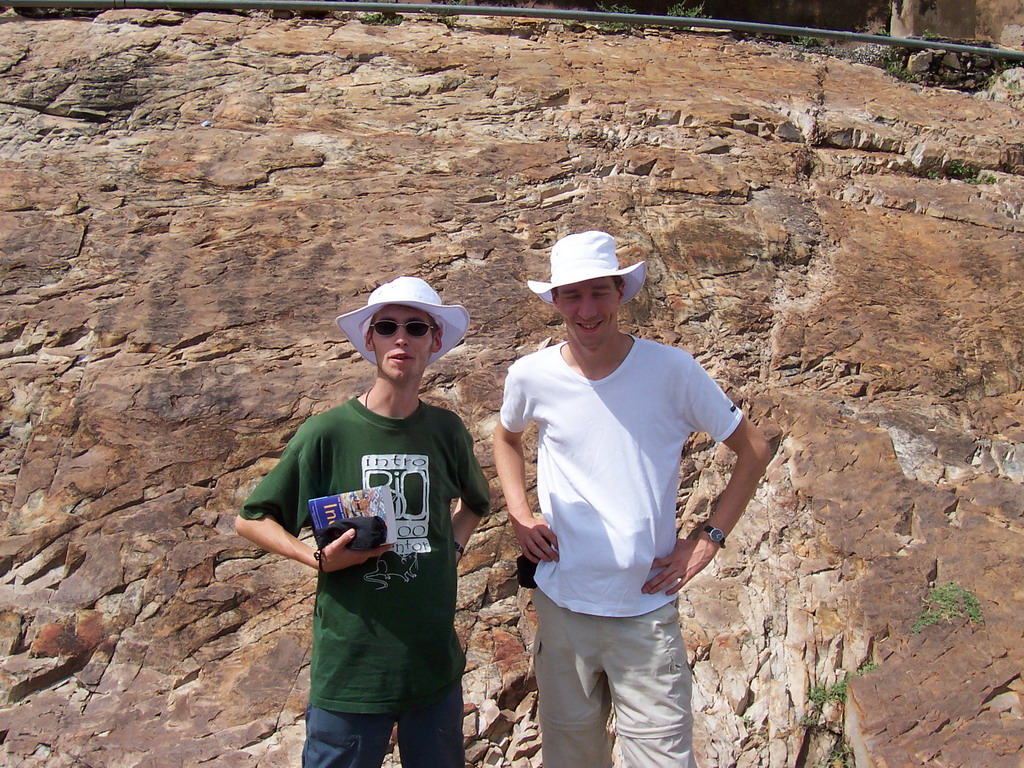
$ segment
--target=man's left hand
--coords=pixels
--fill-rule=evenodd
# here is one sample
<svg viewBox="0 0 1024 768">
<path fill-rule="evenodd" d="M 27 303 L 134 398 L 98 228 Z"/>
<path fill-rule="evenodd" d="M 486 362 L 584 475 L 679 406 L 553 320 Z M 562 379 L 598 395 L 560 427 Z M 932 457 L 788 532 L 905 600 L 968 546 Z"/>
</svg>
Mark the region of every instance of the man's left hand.
<svg viewBox="0 0 1024 768">
<path fill-rule="evenodd" d="M 356 530 L 351 528 L 321 550 L 320 557 L 320 570 L 327 572 L 333 572 L 364 563 L 368 560 L 381 556 L 392 548 L 394 544 L 385 544 L 375 548 L 363 550 L 350 549 L 348 545 L 356 538 Z"/>
<path fill-rule="evenodd" d="M 721 547 L 703 535 L 694 539 L 679 539 L 669 556 L 654 559 L 652 569 L 663 569 L 649 580 L 641 591 L 646 594 L 654 594 L 660 592 L 673 595 L 708 565 Z"/>
</svg>

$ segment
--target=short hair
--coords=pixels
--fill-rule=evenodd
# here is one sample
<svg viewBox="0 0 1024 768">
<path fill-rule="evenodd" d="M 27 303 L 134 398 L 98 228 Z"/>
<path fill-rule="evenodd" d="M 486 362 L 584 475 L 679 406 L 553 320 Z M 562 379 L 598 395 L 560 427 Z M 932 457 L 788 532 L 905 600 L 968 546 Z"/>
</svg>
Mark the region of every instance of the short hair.
<svg viewBox="0 0 1024 768">
<path fill-rule="evenodd" d="M 620 275 L 612 275 L 613 282 L 617 289 L 622 289 L 625 284 L 624 278 Z M 550 289 L 551 295 L 553 299 L 557 298 L 557 294 L 559 287 L 555 286 Z"/>
</svg>

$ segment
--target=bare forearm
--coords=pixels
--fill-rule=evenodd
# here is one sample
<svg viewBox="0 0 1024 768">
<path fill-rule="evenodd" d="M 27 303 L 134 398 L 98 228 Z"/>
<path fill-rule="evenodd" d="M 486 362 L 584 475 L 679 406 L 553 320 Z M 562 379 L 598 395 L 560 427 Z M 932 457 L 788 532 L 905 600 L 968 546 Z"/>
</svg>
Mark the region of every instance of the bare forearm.
<svg viewBox="0 0 1024 768">
<path fill-rule="evenodd" d="M 297 561 L 314 568 L 319 567 L 314 557 L 314 550 L 286 531 L 277 521 L 270 517 L 266 517 L 254 520 L 247 519 L 240 516 L 235 520 L 235 529 L 238 534 L 265 550 Z"/>
<path fill-rule="evenodd" d="M 719 528 L 727 534 L 733 530 L 755 492 L 771 456 L 770 448 L 760 431 L 744 417 L 739 426 L 724 443 L 737 454 L 736 464 L 726 487 L 716 501 L 714 511 L 705 523 Z M 643 593 L 652 594 L 660 592 L 675 594 L 710 563 L 721 548 L 706 536 L 691 537 L 678 540 L 670 555 L 653 560 L 652 566 L 657 572 L 643 587 Z"/>
<path fill-rule="evenodd" d="M 466 547 L 472 534 L 481 521 L 481 517 L 469 509 L 467 505 L 461 500 L 455 512 L 452 516 L 452 522 L 453 536 L 456 542 L 463 547 Z"/>
<path fill-rule="evenodd" d="M 534 518 L 527 499 L 525 457 L 520 433 L 510 433 L 500 424 L 496 430 L 493 446 L 495 464 L 500 484 L 510 516 L 521 521 Z"/>
<path fill-rule="evenodd" d="M 744 417 L 737 429 L 724 443 L 737 454 L 735 466 L 726 487 L 717 499 L 713 513 L 707 522 L 729 534 L 736 525 L 753 496 L 763 476 L 771 455 L 770 447 L 759 429 Z"/>
<path fill-rule="evenodd" d="M 509 519 L 521 548 L 526 556 L 535 562 L 558 560 L 557 537 L 544 519 L 534 516 L 527 497 L 525 473 L 525 459 L 522 442 L 522 433 L 509 432 L 500 423 L 495 432 L 494 445 L 494 459 L 507 507 Z"/>
</svg>

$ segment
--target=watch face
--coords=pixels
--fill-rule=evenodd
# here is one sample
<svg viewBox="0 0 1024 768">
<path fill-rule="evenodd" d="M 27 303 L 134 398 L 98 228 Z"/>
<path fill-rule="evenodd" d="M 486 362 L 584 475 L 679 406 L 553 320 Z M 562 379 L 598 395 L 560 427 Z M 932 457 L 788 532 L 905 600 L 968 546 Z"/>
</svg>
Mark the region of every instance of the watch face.
<svg viewBox="0 0 1024 768">
<path fill-rule="evenodd" d="M 710 538 L 713 542 L 718 543 L 724 541 L 725 537 L 724 532 L 719 529 L 709 526 L 706 530 L 708 533 Z"/>
</svg>

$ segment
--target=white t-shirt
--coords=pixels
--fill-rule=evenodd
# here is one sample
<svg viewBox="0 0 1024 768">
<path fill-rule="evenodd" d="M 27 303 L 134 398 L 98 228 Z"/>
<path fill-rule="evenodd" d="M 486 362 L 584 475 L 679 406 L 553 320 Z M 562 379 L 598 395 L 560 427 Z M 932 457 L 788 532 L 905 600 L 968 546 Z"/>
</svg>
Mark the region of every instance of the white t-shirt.
<svg viewBox="0 0 1024 768">
<path fill-rule="evenodd" d="M 682 446 L 693 431 L 703 431 L 719 442 L 727 438 L 743 418 L 739 410 L 687 351 L 637 338 L 626 358 L 612 374 L 595 382 L 579 375 L 562 359 L 561 344 L 524 357 L 511 366 L 506 381 L 500 421 L 508 431 L 522 432 L 532 420 L 538 423 L 538 493 L 542 513 L 559 541 L 559 562 L 540 562 L 536 576 L 538 587 L 557 604 L 575 612 L 604 616 L 640 616 L 675 599 L 663 592 L 647 596 L 640 590 L 653 574 L 652 560 L 670 553 L 676 542 L 676 502 Z"/>
</svg>

